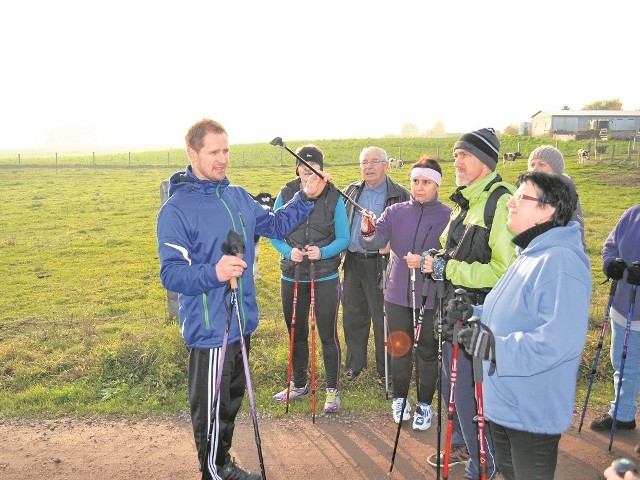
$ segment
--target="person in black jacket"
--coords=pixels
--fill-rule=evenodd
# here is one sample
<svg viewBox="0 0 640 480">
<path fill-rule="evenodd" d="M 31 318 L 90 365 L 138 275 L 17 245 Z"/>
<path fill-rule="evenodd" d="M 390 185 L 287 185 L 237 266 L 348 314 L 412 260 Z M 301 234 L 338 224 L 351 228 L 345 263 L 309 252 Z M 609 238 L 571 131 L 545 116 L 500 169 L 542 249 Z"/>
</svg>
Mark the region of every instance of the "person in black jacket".
<svg viewBox="0 0 640 480">
<path fill-rule="evenodd" d="M 347 207 L 351 236 L 343 266 L 343 324 L 346 347 L 346 380 L 353 381 L 367 365 L 367 346 L 372 322 L 373 323 L 376 363 L 376 370 L 383 386 L 385 374 L 385 341 L 382 286 L 380 281 L 382 277 L 382 253 L 388 253 L 388 246 L 381 250 L 367 251 L 360 245 L 361 215 L 349 202 Z M 344 193 L 359 205 L 379 218 L 386 207 L 396 203 L 408 201 L 410 197 L 409 190 L 387 177 L 388 157 L 385 151 L 378 147 L 372 146 L 363 149 L 360 154 L 360 167 L 363 179 L 352 183 L 345 188 Z"/>
</svg>

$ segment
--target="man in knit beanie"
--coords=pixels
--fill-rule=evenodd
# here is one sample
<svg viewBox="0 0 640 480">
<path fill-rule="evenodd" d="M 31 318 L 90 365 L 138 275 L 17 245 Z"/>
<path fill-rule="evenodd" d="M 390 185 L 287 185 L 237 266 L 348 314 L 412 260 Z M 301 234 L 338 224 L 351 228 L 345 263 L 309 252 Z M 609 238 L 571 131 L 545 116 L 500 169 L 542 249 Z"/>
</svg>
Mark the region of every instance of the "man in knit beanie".
<svg viewBox="0 0 640 480">
<path fill-rule="evenodd" d="M 491 171 L 495 171 L 497 165 L 500 143 L 493 128 L 482 128 L 482 129 L 465 134 L 461 136 L 454 146 L 454 154 L 457 149 L 463 149 L 475 156 L 483 163 L 489 167 Z"/>
<path fill-rule="evenodd" d="M 454 164 L 457 189 L 450 198 L 456 205 L 451 214 L 451 219 L 441 238 L 442 249 L 437 256 L 431 256 L 429 252 L 424 252 L 422 272 L 431 274 L 431 278 L 444 287 L 444 301 L 451 300 L 459 287 L 466 291 L 465 306 L 483 304 L 486 295 L 504 273 L 512 260 L 514 248 L 512 241 L 513 234 L 507 227 L 508 212 L 507 201 L 515 189 L 513 185 L 503 182 L 499 174 L 495 171 L 499 155 L 500 143 L 493 129 L 483 128 L 463 135 L 454 145 Z M 481 463 L 478 438 L 478 424 L 475 420 L 477 409 L 474 384 L 472 358 L 464 352 L 458 354 L 456 361 L 455 412 L 451 437 L 445 440 L 451 444 L 449 465 L 465 462 L 465 478 L 471 479 L 480 478 Z M 441 376 L 442 396 L 448 399 L 452 379 L 453 345 L 458 343 L 452 334 L 452 328 L 445 328 L 449 314 L 441 311 L 443 323 L 443 356 Z M 484 433 L 486 459 L 481 462 L 489 478 L 493 478 L 496 472 L 490 427 L 487 423 Z M 444 467 L 444 455 L 441 451 L 430 456 L 427 460 L 430 465 Z"/>
<path fill-rule="evenodd" d="M 565 165 L 564 158 L 561 152 L 557 149 L 548 145 L 543 145 L 533 150 L 530 155 L 528 161 L 528 168 L 529 172 L 536 171 L 547 173 L 563 174 Z"/>
</svg>

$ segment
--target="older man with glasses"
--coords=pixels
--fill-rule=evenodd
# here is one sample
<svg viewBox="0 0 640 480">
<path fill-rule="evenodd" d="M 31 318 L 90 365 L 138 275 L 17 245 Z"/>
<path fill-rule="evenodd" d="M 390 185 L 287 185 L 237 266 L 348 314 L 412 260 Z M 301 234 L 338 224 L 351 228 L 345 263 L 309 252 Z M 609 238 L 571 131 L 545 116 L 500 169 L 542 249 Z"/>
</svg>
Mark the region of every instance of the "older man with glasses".
<svg viewBox="0 0 640 480">
<path fill-rule="evenodd" d="M 380 250 L 370 251 L 364 250 L 360 245 L 361 213 L 347 203 L 347 212 L 349 220 L 351 236 L 343 266 L 343 326 L 347 352 L 346 356 L 347 380 L 353 381 L 367 365 L 367 348 L 371 323 L 373 326 L 377 374 L 380 379 L 381 385 L 385 385 L 385 342 L 382 280 L 383 262 L 383 253 L 388 253 L 388 246 Z M 362 179 L 352 183 L 345 188 L 344 193 L 365 209 L 375 214 L 378 219 L 386 207 L 396 203 L 408 201 L 410 197 L 409 190 L 387 177 L 388 163 L 387 153 L 379 147 L 372 146 L 362 149 L 359 159 Z"/>
</svg>

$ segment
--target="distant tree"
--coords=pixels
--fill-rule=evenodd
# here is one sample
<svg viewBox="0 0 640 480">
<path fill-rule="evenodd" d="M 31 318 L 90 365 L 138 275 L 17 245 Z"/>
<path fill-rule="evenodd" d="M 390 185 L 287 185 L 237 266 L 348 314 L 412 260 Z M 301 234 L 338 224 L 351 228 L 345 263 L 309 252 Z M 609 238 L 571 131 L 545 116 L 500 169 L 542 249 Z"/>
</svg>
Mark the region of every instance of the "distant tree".
<svg viewBox="0 0 640 480">
<path fill-rule="evenodd" d="M 518 126 L 511 124 L 510 124 L 503 129 L 503 135 L 518 135 L 519 131 L 519 130 Z"/>
<path fill-rule="evenodd" d="M 414 124 L 409 123 L 404 125 L 403 126 L 401 130 L 402 136 L 407 137 L 415 137 L 419 136 L 419 131 L 416 125 Z"/>
<path fill-rule="evenodd" d="M 609 100 L 602 100 L 593 102 L 584 106 L 581 110 L 618 110 L 618 111 L 622 110 L 622 102 L 618 99 L 613 99 Z"/>
<path fill-rule="evenodd" d="M 435 137 L 443 137 L 447 134 L 446 129 L 444 123 L 441 121 L 437 121 L 431 129 L 430 134 Z"/>
<path fill-rule="evenodd" d="M 561 110 L 570 110 L 570 107 L 566 105 L 564 105 Z"/>
</svg>

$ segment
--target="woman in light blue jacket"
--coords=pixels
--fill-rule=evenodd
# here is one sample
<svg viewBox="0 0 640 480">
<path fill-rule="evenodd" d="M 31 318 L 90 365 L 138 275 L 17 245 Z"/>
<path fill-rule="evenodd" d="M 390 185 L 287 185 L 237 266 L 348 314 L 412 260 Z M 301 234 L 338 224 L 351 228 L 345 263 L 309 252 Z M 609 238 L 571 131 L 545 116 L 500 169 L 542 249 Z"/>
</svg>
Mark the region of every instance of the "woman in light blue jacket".
<svg viewBox="0 0 640 480">
<path fill-rule="evenodd" d="M 513 231 L 517 257 L 481 306 L 472 306 L 453 300 L 448 306 L 449 320 L 457 314 L 466 319 L 473 313 L 482 323 L 465 323 L 458 336 L 459 343 L 471 354 L 484 360 L 483 400 L 485 417 L 491 422 L 491 433 L 498 469 L 505 479 L 548 479 L 554 476 L 561 433 L 567 430 L 572 420 L 578 368 L 587 333 L 591 282 L 589 261 L 582 248 L 580 225 L 570 220 L 577 198 L 573 184 L 562 176 L 533 172 L 519 176 L 518 188 L 507 204 L 509 209 L 508 226 Z"/>
</svg>

